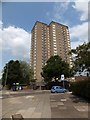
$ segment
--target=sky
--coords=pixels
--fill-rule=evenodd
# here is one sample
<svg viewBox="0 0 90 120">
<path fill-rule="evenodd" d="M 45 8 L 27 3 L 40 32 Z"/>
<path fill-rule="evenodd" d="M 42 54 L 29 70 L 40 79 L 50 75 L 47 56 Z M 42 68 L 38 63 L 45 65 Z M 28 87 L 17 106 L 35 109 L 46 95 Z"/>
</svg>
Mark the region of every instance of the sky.
<svg viewBox="0 0 90 120">
<path fill-rule="evenodd" d="M 74 0 L 71 2 L 70 0 L 66 0 L 69 2 L 13 2 L 5 2 L 5 1 L 0 4 L 0 12 L 1 10 L 0 17 L 0 55 L 1 53 L 0 59 L 2 60 L 0 63 L 0 70 L 1 72 L 6 63 L 13 59 L 14 60 L 21 60 L 25 61 L 30 62 L 30 57 L 31 37 L 31 31 L 36 21 L 40 21 L 45 23 L 48 24 L 52 21 L 59 22 L 59 23 L 67 25 L 69 28 L 70 35 L 71 47 L 73 49 L 77 47 L 79 45 L 83 44 L 84 42 L 88 42 L 88 1 L 90 0 L 82 0 L 82 2 L 79 0 Z"/>
</svg>

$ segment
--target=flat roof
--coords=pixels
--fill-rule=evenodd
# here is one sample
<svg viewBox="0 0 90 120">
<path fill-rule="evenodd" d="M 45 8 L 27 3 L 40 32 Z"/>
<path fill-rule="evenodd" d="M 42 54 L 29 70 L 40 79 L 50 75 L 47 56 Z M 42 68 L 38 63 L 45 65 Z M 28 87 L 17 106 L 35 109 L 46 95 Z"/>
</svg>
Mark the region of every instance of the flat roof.
<svg viewBox="0 0 90 120">
<path fill-rule="evenodd" d="M 31 31 L 33 31 L 34 28 L 37 23 L 41 23 L 47 26 L 48 26 L 48 24 L 38 21 L 36 21 Z"/>
<path fill-rule="evenodd" d="M 49 25 L 45 23 L 38 21 L 36 21 L 31 31 L 32 32 L 36 24 L 39 23 L 43 24 L 47 26 L 48 26 L 53 23 L 58 24 L 64 26 L 68 28 L 68 26 L 66 25 L 64 25 L 60 23 L 53 21 L 51 21 Z"/>
<path fill-rule="evenodd" d="M 58 24 L 64 26 L 68 28 L 68 26 L 54 21 L 51 21 L 51 23 L 49 25 L 52 23 Z"/>
</svg>

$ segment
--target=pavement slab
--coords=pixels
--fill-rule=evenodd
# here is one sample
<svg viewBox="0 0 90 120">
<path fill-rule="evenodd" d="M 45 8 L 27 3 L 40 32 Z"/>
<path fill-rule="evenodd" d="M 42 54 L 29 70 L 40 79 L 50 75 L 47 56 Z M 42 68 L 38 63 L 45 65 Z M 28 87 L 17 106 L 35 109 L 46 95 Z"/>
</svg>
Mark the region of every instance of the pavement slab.
<svg viewBox="0 0 90 120">
<path fill-rule="evenodd" d="M 6 92 L 6 93 L 10 95 L 6 95 L 5 94 L 4 92 L 4 99 L 0 99 L 1 100 L 2 100 L 2 117 L 5 118 L 10 118 L 12 114 L 20 114 L 25 118 L 38 118 L 38 119 L 39 120 L 39 118 L 44 118 L 44 119 L 47 118 L 47 120 L 49 120 L 48 118 L 66 118 L 88 118 L 88 105 L 87 101 L 84 100 L 75 96 L 73 96 L 70 92 L 61 94 L 59 93 L 50 93 L 50 91 L 35 91 L 34 93 L 30 93 L 30 91 L 24 92 L 23 90 L 22 94 L 18 92 L 13 94 L 13 92 L 10 94 L 9 93 L 11 92 Z M 77 103 L 76 101 L 77 99 Z"/>
<path fill-rule="evenodd" d="M 58 101 L 62 102 L 57 106 L 55 106 L 51 107 L 51 118 L 80 118 L 78 119 L 83 118 L 88 118 L 88 103 L 84 100 L 80 98 L 76 98 L 78 97 L 72 95 L 70 92 L 70 94 L 64 93 L 66 94 L 57 94 L 57 96 L 51 96 L 51 98 L 55 99 L 57 104 L 60 103 Z M 74 96 L 74 99 L 78 99 L 78 103 L 73 101 L 72 97 L 73 98 Z M 50 101 L 52 105 L 52 103 L 54 102 Z M 84 114 L 81 113 L 82 111 L 83 113 Z"/>
<path fill-rule="evenodd" d="M 84 112 L 84 111 L 88 112 L 88 106 L 74 106 L 76 110 L 77 109 L 79 111 Z"/>
</svg>

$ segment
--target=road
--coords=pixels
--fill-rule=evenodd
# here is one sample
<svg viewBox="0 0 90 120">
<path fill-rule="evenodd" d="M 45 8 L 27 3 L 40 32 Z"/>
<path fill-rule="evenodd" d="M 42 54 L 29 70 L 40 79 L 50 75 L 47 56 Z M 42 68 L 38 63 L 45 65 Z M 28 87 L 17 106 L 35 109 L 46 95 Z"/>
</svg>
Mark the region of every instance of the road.
<svg viewBox="0 0 90 120">
<path fill-rule="evenodd" d="M 72 120 L 75 118 L 88 118 L 88 103 L 84 100 L 73 95 L 69 92 L 63 93 L 50 93 L 50 91 L 38 91 L 32 92 L 30 93 L 29 91 L 25 92 L 24 91 L 22 92 L 14 92 L 6 94 L 3 94 L 2 105 L 2 117 L 5 118 L 9 118 L 14 114 L 20 114 L 25 118 L 57 118 L 72 118 Z"/>
</svg>

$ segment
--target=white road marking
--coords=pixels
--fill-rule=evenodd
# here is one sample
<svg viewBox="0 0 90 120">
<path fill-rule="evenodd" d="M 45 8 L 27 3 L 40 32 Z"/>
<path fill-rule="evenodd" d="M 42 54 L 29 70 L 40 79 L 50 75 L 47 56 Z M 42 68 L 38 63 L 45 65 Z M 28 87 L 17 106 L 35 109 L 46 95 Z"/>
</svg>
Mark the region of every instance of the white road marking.
<svg viewBox="0 0 90 120">
<path fill-rule="evenodd" d="M 34 96 L 27 96 L 25 97 L 26 99 L 30 98 L 34 98 Z"/>
<path fill-rule="evenodd" d="M 64 103 L 62 102 L 57 102 L 57 105 L 64 105 Z"/>
<path fill-rule="evenodd" d="M 64 102 L 68 99 L 61 99 L 62 102 Z"/>
<path fill-rule="evenodd" d="M 0 100 L 1 99 L 4 97 L 0 96 Z"/>
<path fill-rule="evenodd" d="M 68 92 L 66 93 L 71 94 L 73 93 L 68 91 Z"/>
<path fill-rule="evenodd" d="M 84 111 L 88 112 L 88 106 L 75 106 L 73 107 L 79 111 L 84 112 L 86 112 Z"/>
</svg>

